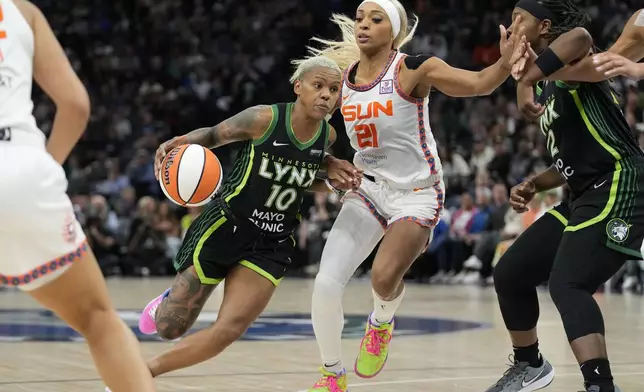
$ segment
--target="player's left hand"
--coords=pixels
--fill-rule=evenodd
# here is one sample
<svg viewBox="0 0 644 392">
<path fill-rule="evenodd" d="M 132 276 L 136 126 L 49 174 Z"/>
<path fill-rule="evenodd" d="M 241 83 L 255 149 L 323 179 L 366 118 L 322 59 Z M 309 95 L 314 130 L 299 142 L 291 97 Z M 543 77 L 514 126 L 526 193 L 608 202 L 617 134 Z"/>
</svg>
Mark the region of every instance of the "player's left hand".
<svg viewBox="0 0 644 392">
<path fill-rule="evenodd" d="M 536 60 L 538 56 L 531 47 L 530 43 L 527 43 L 526 49 L 524 53 L 512 67 L 511 75 L 516 81 L 520 81 L 530 67 Z"/>
<path fill-rule="evenodd" d="M 186 144 L 185 136 L 178 136 L 180 137 L 175 137 L 161 144 L 155 152 L 154 169 L 155 176 L 158 181 L 159 178 L 162 164 L 163 160 L 168 153 L 173 149 L 181 145 Z"/>
<path fill-rule="evenodd" d="M 335 188 L 338 190 L 343 191 L 354 191 L 358 189 L 360 185 L 361 181 L 361 179 L 355 180 L 357 181 L 347 182 L 343 182 L 339 180 L 335 179 L 329 179 L 330 184 Z"/>
<path fill-rule="evenodd" d="M 612 77 L 622 75 L 634 80 L 639 80 L 644 79 L 644 65 L 636 63 L 618 54 L 609 52 L 604 52 L 593 56 L 593 61 L 598 72 L 601 72 L 608 77 Z"/>
<path fill-rule="evenodd" d="M 517 105 L 520 112 L 525 118 L 530 120 L 535 121 L 543 114 L 545 110 L 545 106 L 539 104 L 534 101 L 534 88 L 521 82 L 519 82 L 517 86 Z"/>
<path fill-rule="evenodd" d="M 523 56 L 527 47 L 527 42 L 525 36 L 525 28 L 522 27 L 517 31 L 513 33 L 508 37 L 507 29 L 502 25 L 499 26 L 500 32 L 500 41 L 499 46 L 504 68 L 510 70 L 511 70 L 513 65 Z M 517 16 L 512 24 L 515 26 L 519 24 L 522 16 Z"/>
<path fill-rule="evenodd" d="M 360 185 L 363 173 L 363 171 L 357 168 L 348 161 L 336 158 L 332 156 L 328 156 L 325 160 L 327 167 L 327 171 L 329 180 L 332 180 L 332 184 L 338 189 L 347 190 L 357 190 Z"/>
</svg>

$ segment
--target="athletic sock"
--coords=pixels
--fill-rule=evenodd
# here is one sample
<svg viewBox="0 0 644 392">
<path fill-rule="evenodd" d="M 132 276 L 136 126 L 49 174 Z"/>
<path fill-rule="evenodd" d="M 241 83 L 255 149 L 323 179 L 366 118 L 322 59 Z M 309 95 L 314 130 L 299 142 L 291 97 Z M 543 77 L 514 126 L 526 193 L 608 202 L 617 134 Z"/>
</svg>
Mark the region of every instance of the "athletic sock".
<svg viewBox="0 0 644 392">
<path fill-rule="evenodd" d="M 614 392 L 614 386 L 613 379 L 608 359 L 602 358 L 598 358 L 589 360 L 583 363 L 580 368 L 584 378 L 586 389 L 590 386 L 598 386 L 601 392 Z"/>
<path fill-rule="evenodd" d="M 533 344 L 529 346 L 523 347 L 514 347 L 514 354 L 516 362 L 528 362 L 530 367 L 540 367 L 543 363 L 543 357 L 539 354 L 538 341 Z"/>
<path fill-rule="evenodd" d="M 325 363 L 324 365 L 324 369 L 329 372 L 337 374 L 341 373 L 343 369 L 341 362 L 342 361 L 338 361 L 334 363 Z"/>
<path fill-rule="evenodd" d="M 403 299 L 405 292 L 405 286 L 398 297 L 391 301 L 386 301 L 380 298 L 373 288 L 372 291 L 374 302 L 374 310 L 370 317 L 371 323 L 376 326 L 379 326 L 391 322 L 397 309 L 401 303 Z"/>
</svg>

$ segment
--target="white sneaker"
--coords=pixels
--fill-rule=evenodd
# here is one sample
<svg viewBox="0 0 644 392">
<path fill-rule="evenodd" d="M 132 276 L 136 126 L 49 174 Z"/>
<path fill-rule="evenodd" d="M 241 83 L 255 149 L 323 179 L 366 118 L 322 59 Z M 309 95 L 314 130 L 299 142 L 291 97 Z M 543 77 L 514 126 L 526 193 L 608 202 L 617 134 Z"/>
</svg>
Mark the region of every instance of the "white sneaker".
<svg viewBox="0 0 644 392">
<path fill-rule="evenodd" d="M 482 262 L 477 256 L 473 255 L 471 255 L 463 264 L 464 268 L 467 268 L 476 270 L 480 270 L 482 267 Z"/>
</svg>

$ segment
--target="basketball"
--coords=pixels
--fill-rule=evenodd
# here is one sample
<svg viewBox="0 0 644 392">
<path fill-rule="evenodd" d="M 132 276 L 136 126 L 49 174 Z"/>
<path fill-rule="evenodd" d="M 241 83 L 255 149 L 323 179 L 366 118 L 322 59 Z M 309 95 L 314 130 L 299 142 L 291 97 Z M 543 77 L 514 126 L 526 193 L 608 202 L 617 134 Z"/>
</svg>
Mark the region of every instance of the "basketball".
<svg viewBox="0 0 644 392">
<path fill-rule="evenodd" d="M 162 163 L 159 175 L 159 183 L 166 197 L 180 206 L 191 207 L 201 206 L 207 204 L 218 189 L 221 183 L 223 175 L 220 162 L 214 153 L 205 147 L 194 144 L 187 144 L 175 148 L 166 155 Z"/>
</svg>

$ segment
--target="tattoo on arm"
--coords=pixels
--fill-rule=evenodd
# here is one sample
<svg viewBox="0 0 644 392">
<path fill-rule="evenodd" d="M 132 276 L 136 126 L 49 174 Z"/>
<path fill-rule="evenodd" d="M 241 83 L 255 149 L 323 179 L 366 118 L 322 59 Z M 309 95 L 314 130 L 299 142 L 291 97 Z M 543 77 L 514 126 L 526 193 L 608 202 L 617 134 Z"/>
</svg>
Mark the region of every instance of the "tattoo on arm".
<svg viewBox="0 0 644 392">
<path fill-rule="evenodd" d="M 263 131 L 268 124 L 263 124 L 262 114 L 265 113 L 267 106 L 255 106 L 246 109 L 230 118 L 213 127 L 208 129 L 210 147 L 212 148 L 233 142 L 238 141 L 253 139 L 258 131 Z"/>
<path fill-rule="evenodd" d="M 169 296 L 162 301 L 157 310 L 155 319 L 159 335 L 168 339 L 175 339 L 184 335 L 194 323 L 204 306 L 207 300 L 216 286 L 214 285 L 203 285 L 200 281 L 193 266 L 177 275 L 171 289 Z"/>
</svg>

